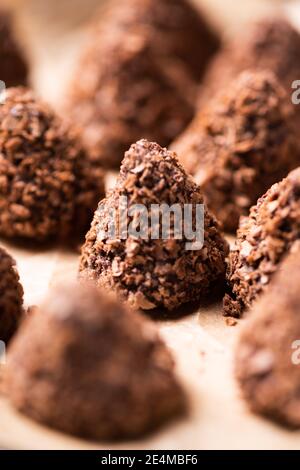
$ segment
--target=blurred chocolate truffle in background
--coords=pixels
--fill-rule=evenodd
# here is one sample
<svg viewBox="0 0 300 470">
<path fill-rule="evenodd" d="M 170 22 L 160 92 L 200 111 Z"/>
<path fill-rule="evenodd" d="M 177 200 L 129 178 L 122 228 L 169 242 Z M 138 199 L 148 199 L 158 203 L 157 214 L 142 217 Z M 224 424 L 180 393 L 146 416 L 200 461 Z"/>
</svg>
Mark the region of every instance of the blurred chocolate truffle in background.
<svg viewBox="0 0 300 470">
<path fill-rule="evenodd" d="M 214 96 L 216 92 L 228 84 L 241 72 L 247 69 L 271 70 L 274 73 L 284 88 L 287 94 L 291 97 L 292 89 L 292 83 L 300 77 L 300 61 L 299 57 L 300 43 L 300 34 L 291 24 L 289 20 L 283 17 L 276 16 L 261 19 L 251 24 L 242 31 L 234 38 L 226 44 L 224 48 L 215 57 L 210 65 L 204 78 L 199 97 L 199 106 L 203 105 L 206 101 Z M 296 107 L 297 115 L 300 119 L 300 106 Z"/>
<path fill-rule="evenodd" d="M 187 302 L 201 300 L 212 292 L 213 286 L 224 283 L 228 245 L 219 230 L 218 224 L 204 206 L 203 220 L 199 218 L 196 211 L 203 203 L 203 197 L 200 189 L 179 164 L 175 153 L 170 152 L 155 143 L 142 140 L 131 146 L 121 165 L 120 177 L 113 191 L 99 205 L 82 251 L 80 270 L 81 276 L 92 280 L 108 289 L 113 289 L 135 308 L 149 310 L 159 307 L 173 310 Z M 111 237 L 108 229 L 117 218 L 122 216 L 122 200 L 125 196 L 127 205 L 125 219 L 127 230 L 126 235 Z M 162 204 L 170 210 L 176 206 L 182 219 L 178 226 L 175 217 L 171 217 L 167 234 L 163 228 L 168 220 L 167 214 L 156 215 L 155 206 L 161 214 Z M 136 235 L 130 229 L 145 222 L 139 221 L 138 206 L 147 209 L 146 220 L 149 223 L 140 228 L 140 233 Z M 178 235 L 177 230 L 184 226 L 193 228 L 193 239 L 183 229 Z M 191 208 L 190 220 L 184 211 L 186 204 Z M 195 238 L 203 230 L 204 244 Z M 119 224 L 124 226 L 124 221 Z"/>
<path fill-rule="evenodd" d="M 222 224 L 226 231 L 235 232 L 241 215 L 248 215 L 249 209 L 271 185 L 279 181 L 300 164 L 300 142 L 295 125 L 295 111 L 286 93 L 271 71 L 244 71 L 223 89 L 209 104 L 205 110 L 198 113 L 188 128 L 172 145 L 172 149 L 177 152 L 187 172 L 193 174 L 198 184 L 200 185 L 209 208 Z"/>
<path fill-rule="evenodd" d="M 55 237 L 61 238 L 85 232 L 91 221 L 92 215 L 104 191 L 102 171 L 93 168 L 86 154 L 82 149 L 75 131 L 57 117 L 47 105 L 34 96 L 30 90 L 23 88 L 12 88 L 7 90 L 5 103 L 0 108 L 0 234 L 9 237 L 22 237 L 40 241 Z"/>
<path fill-rule="evenodd" d="M 205 70 L 208 62 L 214 53 L 219 49 L 220 39 L 207 22 L 199 8 L 195 6 L 193 1 L 189 0 L 137 0 L 127 0 L 123 2 L 112 0 L 108 4 L 103 20 L 99 25 L 100 29 L 119 30 L 125 34 L 130 30 L 143 33 L 148 39 L 148 44 L 155 57 L 160 57 L 183 69 L 198 81 Z"/>
<path fill-rule="evenodd" d="M 138 437 L 185 410 L 185 395 L 175 377 L 173 359 L 151 324 L 140 315 L 130 311 L 93 286 L 70 286 L 54 290 L 37 313 L 27 319 L 9 349 L 5 386 L 12 404 L 20 411 L 39 422 L 65 432 L 85 438 L 102 440 L 113 439 L 126 439 Z"/>
<path fill-rule="evenodd" d="M 95 58 L 92 52 L 84 58 L 86 62 L 81 65 L 80 79 L 76 81 L 73 91 L 72 103 L 66 111 L 71 113 L 77 123 L 82 126 L 82 142 L 94 161 L 102 166 L 118 168 L 124 151 L 135 141 L 142 136 L 146 136 L 152 139 L 156 138 L 163 143 L 167 143 L 182 130 L 193 117 L 193 108 L 190 100 L 183 95 L 176 83 L 160 70 L 159 66 L 152 60 L 151 53 L 146 44 L 143 37 L 135 35 L 129 38 L 129 32 L 125 41 L 122 35 L 98 39 L 93 42 L 93 48 L 99 45 L 104 51 L 97 51 Z M 100 73 L 95 69 L 98 65 Z"/>
<path fill-rule="evenodd" d="M 141 138 L 157 141 L 162 145 L 167 145 L 184 129 L 193 116 L 195 99 L 199 80 L 209 59 L 218 47 L 218 40 L 197 11 L 190 4 L 187 0 L 129 0 L 125 2 L 113 1 L 108 4 L 107 8 L 91 29 L 89 41 L 84 49 L 78 65 L 78 72 L 71 83 L 66 103 L 66 112 L 71 113 L 75 121 L 81 126 L 83 142 L 94 160 L 106 167 L 119 167 L 123 154 L 133 142 Z"/>
<path fill-rule="evenodd" d="M 227 278 L 230 294 L 226 294 L 224 301 L 224 311 L 225 315 L 240 317 L 244 311 L 250 307 L 260 294 L 266 290 L 274 274 L 278 270 L 284 256 L 288 254 L 293 243 L 300 239 L 300 168 L 297 168 L 279 183 L 273 185 L 265 195 L 259 199 L 257 205 L 251 208 L 249 217 L 242 217 L 235 246 L 230 254 Z"/>
<path fill-rule="evenodd" d="M 15 37 L 13 24 L 12 15 L 6 11 L 0 8 L 0 79 L 5 83 L 6 87 L 21 85 L 25 85 L 27 83 L 28 69 L 25 57 L 23 52 Z"/>
<path fill-rule="evenodd" d="M 0 246 L 0 341 L 7 343 L 16 331 L 24 314 L 23 303 L 23 289 L 19 281 L 19 277 L 14 259 L 2 248 Z"/>
<path fill-rule="evenodd" d="M 300 318 L 299 314 L 300 296 L 299 292 L 300 278 L 300 254 L 299 246 L 282 263 L 267 293 L 257 302 L 249 319 L 245 320 L 235 352 L 235 372 L 243 395 L 252 411 L 256 412 L 283 424 L 296 428 L 300 428 L 300 398 L 299 394 L 300 384 L 299 362 L 300 358 Z"/>
</svg>

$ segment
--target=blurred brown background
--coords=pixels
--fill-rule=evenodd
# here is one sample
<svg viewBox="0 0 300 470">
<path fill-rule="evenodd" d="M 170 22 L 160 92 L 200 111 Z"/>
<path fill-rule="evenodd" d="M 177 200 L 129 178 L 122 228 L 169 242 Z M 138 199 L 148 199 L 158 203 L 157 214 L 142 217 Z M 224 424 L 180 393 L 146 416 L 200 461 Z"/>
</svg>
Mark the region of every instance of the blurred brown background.
<svg viewBox="0 0 300 470">
<path fill-rule="evenodd" d="M 32 83 L 37 92 L 56 106 L 64 95 L 64 90 L 72 74 L 74 61 L 85 38 L 85 26 L 94 15 L 96 10 L 110 0 L 0 0 L 0 4 L 6 5 L 14 11 L 20 40 L 29 55 L 32 66 Z M 293 11 L 293 4 L 300 1 L 268 0 L 191 0 L 206 12 L 212 23 L 225 35 L 232 34 L 246 22 L 260 15 L 268 14 L 275 8 L 283 8 Z"/>
</svg>

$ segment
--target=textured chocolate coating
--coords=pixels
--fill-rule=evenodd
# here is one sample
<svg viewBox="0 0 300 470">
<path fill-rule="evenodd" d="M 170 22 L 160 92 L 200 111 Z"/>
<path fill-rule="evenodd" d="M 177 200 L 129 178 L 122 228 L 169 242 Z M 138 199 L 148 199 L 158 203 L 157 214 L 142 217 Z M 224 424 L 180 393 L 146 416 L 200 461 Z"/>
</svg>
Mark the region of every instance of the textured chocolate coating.
<svg viewBox="0 0 300 470">
<path fill-rule="evenodd" d="M 31 91 L 24 88 L 13 88 L 7 90 L 6 102 L 0 107 L 0 233 L 8 237 L 22 237 L 38 240 L 43 240 L 53 237 L 63 237 L 77 232 L 82 233 L 89 224 L 98 201 L 104 194 L 102 172 L 93 168 L 81 146 L 76 133 L 57 117 L 47 105 L 35 98 Z"/>
<path fill-rule="evenodd" d="M 166 347 L 150 324 L 139 315 L 127 310 L 104 293 L 91 286 L 71 286 L 58 289 L 46 300 L 40 310 L 26 320 L 9 349 L 5 387 L 12 404 L 19 410 L 39 422 L 65 432 L 85 438 L 102 440 L 111 439 L 126 439 L 137 437 L 185 410 L 185 396 L 174 375 L 173 368 L 173 361 Z"/>
<path fill-rule="evenodd" d="M 278 269 L 283 258 L 289 251 L 293 243 L 299 239 L 300 235 L 300 168 L 297 168 L 279 183 L 273 185 L 263 197 L 259 199 L 257 205 L 252 207 L 249 216 L 241 219 L 240 225 L 237 235 L 236 245 L 230 255 L 227 277 L 229 287 L 232 293 L 225 296 L 224 301 L 224 313 L 231 316 L 241 316 L 244 310 L 250 307 L 259 295 L 267 289 L 273 275 Z"/>
<path fill-rule="evenodd" d="M 198 80 L 209 58 L 217 47 L 218 41 L 206 26 L 202 19 L 186 0 L 127 0 L 126 2 L 110 1 L 107 9 L 91 30 L 90 38 L 82 54 L 67 100 L 67 109 L 82 128 L 82 140 L 92 157 L 102 165 L 109 167 L 119 167 L 123 155 L 132 143 L 142 138 L 156 141 L 163 145 L 169 144 L 185 127 L 192 118 Z"/>
<path fill-rule="evenodd" d="M 240 335 L 235 354 L 235 372 L 244 397 L 252 410 L 276 421 L 295 428 L 300 428 L 300 398 L 299 394 L 300 382 L 299 345 L 300 331 L 299 308 L 300 261 L 299 242 L 296 250 L 289 255 L 282 263 L 268 291 L 256 304 L 250 318 L 245 321 Z"/>
<path fill-rule="evenodd" d="M 112 220 L 113 211 L 118 209 L 121 197 L 128 197 L 127 227 L 135 218 L 134 214 L 128 214 L 134 205 L 141 204 L 151 210 L 150 204 L 166 204 L 170 207 L 174 204 L 178 204 L 183 212 L 184 204 L 192 204 L 194 219 L 196 204 L 203 204 L 203 197 L 200 189 L 191 178 L 187 176 L 183 168 L 178 162 L 176 154 L 162 148 L 157 144 L 142 140 L 131 146 L 126 154 L 121 167 L 120 177 L 114 190 L 99 205 L 82 251 L 80 270 L 82 277 L 93 280 L 109 289 L 113 288 L 135 308 L 148 310 L 158 307 L 163 307 L 172 310 L 187 302 L 199 300 L 211 292 L 212 286 L 224 280 L 225 272 L 225 259 L 228 252 L 228 245 L 220 233 L 217 222 L 205 208 L 204 221 L 204 244 L 201 249 L 187 250 L 186 245 L 188 241 L 184 234 L 179 240 L 174 237 L 174 227 L 170 227 L 169 238 L 161 239 L 162 222 L 160 217 L 159 224 L 159 239 L 151 239 L 151 223 L 147 228 L 147 236 L 144 240 L 129 233 L 127 238 L 111 240 L 104 232 Z"/>
<path fill-rule="evenodd" d="M 24 55 L 15 38 L 13 28 L 12 19 L 10 14 L 0 9 L 0 80 L 4 81 L 7 87 L 21 85 L 25 85 L 27 81 L 28 69 Z"/>
<path fill-rule="evenodd" d="M 241 72 L 247 69 L 253 68 L 272 71 L 290 96 L 292 91 L 291 86 L 293 81 L 298 80 L 300 75 L 300 63 L 299 59 L 300 39 L 300 34 L 294 28 L 288 20 L 283 17 L 268 17 L 251 24 L 246 28 L 236 37 L 224 47 L 211 63 L 204 78 L 200 93 L 199 106 L 212 97 L 220 89 L 227 85 Z M 297 115 L 300 116 L 300 107 L 296 106 Z"/>
<path fill-rule="evenodd" d="M 2 248 L 0 248 L 0 341 L 8 342 L 17 329 L 24 313 L 23 306 L 23 289 L 19 281 L 19 276 L 16 268 L 14 259 Z"/>
<path fill-rule="evenodd" d="M 300 152 L 298 132 L 294 125 L 295 117 L 294 109 L 286 93 L 272 73 L 268 71 L 245 71 L 219 93 L 204 111 L 200 111 L 186 131 L 175 142 L 172 147 L 180 156 L 185 169 L 194 175 L 202 189 L 208 206 L 222 224 L 226 231 L 233 232 L 237 229 L 240 216 L 247 215 L 251 206 L 256 203 L 258 198 L 265 193 L 272 184 L 279 181 L 300 164 Z"/>
</svg>

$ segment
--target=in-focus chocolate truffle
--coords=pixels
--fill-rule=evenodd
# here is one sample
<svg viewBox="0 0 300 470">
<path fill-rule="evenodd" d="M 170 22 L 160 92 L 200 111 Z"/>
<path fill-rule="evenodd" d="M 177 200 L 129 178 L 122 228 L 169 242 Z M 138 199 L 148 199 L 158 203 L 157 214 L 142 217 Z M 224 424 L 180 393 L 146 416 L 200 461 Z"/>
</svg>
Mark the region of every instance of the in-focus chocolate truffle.
<svg viewBox="0 0 300 470">
<path fill-rule="evenodd" d="M 250 318 L 245 320 L 236 349 L 235 358 L 235 371 L 244 397 L 253 411 L 264 415 L 283 424 L 294 427 L 300 428 L 300 397 L 299 393 L 300 385 L 300 320 L 299 313 L 300 297 L 299 293 L 300 277 L 300 254 L 298 245 L 298 252 L 291 253 L 282 263 L 269 289 L 256 304 Z"/>
<path fill-rule="evenodd" d="M 273 185 L 263 197 L 259 199 L 257 205 L 252 207 L 249 216 L 241 219 L 240 226 L 238 231 L 236 244 L 230 255 L 227 277 L 228 285 L 231 292 L 224 297 L 224 311 L 225 315 L 240 317 L 243 311 L 251 306 L 253 302 L 268 286 L 273 275 L 278 269 L 283 258 L 289 251 L 293 243 L 300 238 L 300 168 L 297 168 L 279 183 Z"/>
<path fill-rule="evenodd" d="M 8 342 L 17 329 L 24 313 L 23 306 L 23 289 L 19 281 L 19 276 L 16 268 L 16 264 L 14 260 L 4 249 L 0 247 L 0 341 Z"/>
<path fill-rule="evenodd" d="M 7 89 L 6 100 L 0 108 L 0 234 L 9 237 L 22 237 L 38 240 L 44 240 L 54 236 L 59 237 L 70 235 L 70 231 L 79 233 L 86 229 L 90 222 L 98 201 L 103 195 L 103 179 L 101 170 L 93 168 L 86 154 L 79 143 L 76 132 L 58 118 L 46 104 L 35 98 L 31 91 L 24 88 Z"/>
<path fill-rule="evenodd" d="M 16 408 L 37 421 L 65 432 L 91 439 L 122 439 L 136 437 L 154 428 L 161 423 L 185 410 L 185 396 L 174 374 L 172 358 L 150 323 L 139 315 L 128 310 L 106 294 L 91 286 L 71 286 L 55 290 L 44 303 L 40 310 L 26 320 L 9 349 L 5 386 L 10 400 Z"/>
<path fill-rule="evenodd" d="M 230 83 L 239 73 L 247 69 L 253 68 L 266 70 L 267 69 L 273 72 L 285 89 L 288 95 L 291 96 L 292 89 L 291 84 L 300 77 L 300 63 L 299 59 L 300 41 L 300 34 L 294 28 L 288 20 L 283 17 L 268 17 L 251 24 L 241 32 L 227 44 L 213 60 L 204 78 L 203 85 L 201 88 L 199 105 L 203 104 L 206 100 L 211 98 L 219 90 Z M 300 107 L 296 106 L 297 115 L 300 116 Z"/>
<path fill-rule="evenodd" d="M 213 285 L 224 281 L 225 271 L 225 259 L 228 252 L 228 245 L 219 230 L 218 224 L 204 206 L 201 190 L 187 174 L 178 162 L 176 154 L 162 148 L 157 144 L 142 140 L 131 146 L 126 154 L 121 167 L 120 176 L 115 188 L 99 205 L 82 251 L 80 270 L 82 278 L 91 279 L 108 289 L 113 288 L 135 308 L 149 310 L 160 307 L 172 310 L 189 301 L 197 301 L 211 292 Z M 113 224 L 121 226 L 120 236 L 111 236 L 108 229 Z M 176 213 L 170 215 L 171 224 L 164 226 L 168 220 L 167 211 L 175 205 Z M 203 219 L 198 218 L 196 210 L 200 207 L 204 208 Z M 141 232 L 137 235 L 132 228 L 141 225 Z M 185 227 L 193 228 L 193 233 L 182 230 L 184 221 Z M 203 246 L 198 236 L 203 229 L 204 241 Z M 190 214 L 184 212 L 185 205 L 191 209 Z M 127 198 L 124 212 L 123 198 Z M 144 220 L 139 219 L 140 209 Z M 119 217 L 118 225 L 113 221 Z"/>
<path fill-rule="evenodd" d="M 0 9 L 0 80 L 4 81 L 7 87 L 21 85 L 25 85 L 27 81 L 28 70 L 26 61 L 22 50 L 17 42 L 15 37 L 12 19 L 11 15 L 7 12 Z"/>
<path fill-rule="evenodd" d="M 124 153 L 132 143 L 142 138 L 156 141 L 163 145 L 168 145 L 185 127 L 192 118 L 198 81 L 195 77 L 199 78 L 208 59 L 216 48 L 218 42 L 195 10 L 184 0 L 145 0 L 129 0 L 125 2 L 109 2 L 108 8 L 91 30 L 90 38 L 79 61 L 78 72 L 71 84 L 66 107 L 76 122 L 82 127 L 82 140 L 92 157 L 103 166 L 119 168 Z"/>
<path fill-rule="evenodd" d="M 186 131 L 175 142 L 172 147 L 180 156 L 185 169 L 194 175 L 202 189 L 208 206 L 222 224 L 225 230 L 231 232 L 236 230 L 241 215 L 247 215 L 251 206 L 257 202 L 258 197 L 264 194 L 271 185 L 279 181 L 300 164 L 300 147 L 296 129 L 294 125 L 295 113 L 289 98 L 273 74 L 268 71 L 244 71 L 208 105 L 206 111 L 200 111 Z"/>
</svg>

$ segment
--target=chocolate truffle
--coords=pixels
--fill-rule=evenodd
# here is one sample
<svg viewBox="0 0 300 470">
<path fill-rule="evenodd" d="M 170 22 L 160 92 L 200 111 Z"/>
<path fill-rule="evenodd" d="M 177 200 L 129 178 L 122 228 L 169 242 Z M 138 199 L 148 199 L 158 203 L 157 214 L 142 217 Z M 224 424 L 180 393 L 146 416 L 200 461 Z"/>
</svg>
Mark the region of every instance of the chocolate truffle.
<svg viewBox="0 0 300 470">
<path fill-rule="evenodd" d="M 35 98 L 31 91 L 24 88 L 13 88 L 7 90 L 5 103 L 0 108 L 0 234 L 9 237 L 23 237 L 35 240 L 43 240 L 53 237 L 63 237 L 75 232 L 80 232 L 87 229 L 98 201 L 103 194 L 103 180 L 101 171 L 93 168 L 78 139 L 76 132 L 58 118 L 46 104 Z"/>
<path fill-rule="evenodd" d="M 185 410 L 185 395 L 175 377 L 173 369 L 173 361 L 166 347 L 150 324 L 139 315 L 128 310 L 106 294 L 91 286 L 71 286 L 54 291 L 35 314 L 27 319 L 9 348 L 5 388 L 12 403 L 17 409 L 39 422 L 62 431 L 90 439 L 123 439 L 137 437 Z"/>
<path fill-rule="evenodd" d="M 237 229 L 240 215 L 248 215 L 250 207 L 257 202 L 258 197 L 264 194 L 271 185 L 279 181 L 300 164 L 300 147 L 294 124 L 295 118 L 294 109 L 288 97 L 274 75 L 268 71 L 244 71 L 213 100 L 205 111 L 200 111 L 186 131 L 179 137 L 172 147 L 181 157 L 186 170 L 194 175 L 202 189 L 208 206 L 229 233 Z"/>
<path fill-rule="evenodd" d="M 185 0 L 145 0 L 129 0 L 125 2 L 110 2 L 106 13 L 102 13 L 101 18 L 92 28 L 89 41 L 86 46 L 79 61 L 78 72 L 70 86 L 66 107 L 82 130 L 82 141 L 94 160 L 104 166 L 119 168 L 124 153 L 132 143 L 141 138 L 158 141 L 162 145 L 167 145 L 184 129 L 193 116 L 197 84 L 194 75 L 199 78 L 208 59 L 216 47 L 217 41 L 199 16 Z"/>
<path fill-rule="evenodd" d="M 253 68 L 266 70 L 267 69 L 273 72 L 285 89 L 289 97 L 292 91 L 291 84 L 300 77 L 300 63 L 299 59 L 300 41 L 300 34 L 294 28 L 288 20 L 283 17 L 268 17 L 251 24 L 230 41 L 225 46 L 213 60 L 205 75 L 202 88 L 201 86 L 199 105 L 214 96 L 214 94 L 228 84 L 241 72 L 247 69 Z M 300 116 L 300 106 L 296 107 L 298 116 Z"/>
<path fill-rule="evenodd" d="M 0 80 L 4 81 L 7 87 L 22 85 L 26 85 L 28 72 L 27 65 L 23 52 L 17 42 L 15 37 L 12 19 L 11 15 L 7 12 L 1 9 L 0 10 Z"/>
<path fill-rule="evenodd" d="M 16 264 L 14 260 L 4 249 L 0 247 L 0 341 L 8 342 L 17 329 L 24 313 L 23 306 L 23 289 L 19 281 L 19 276 L 16 268 Z"/>
<path fill-rule="evenodd" d="M 131 146 L 126 154 L 121 167 L 120 176 L 115 188 L 99 205 L 82 251 L 80 270 L 81 276 L 92 280 L 108 289 L 113 289 L 135 308 L 149 310 L 160 307 L 172 310 L 190 301 L 196 301 L 211 293 L 212 286 L 224 281 L 225 271 L 225 259 L 228 252 L 228 246 L 221 234 L 217 222 L 204 206 L 201 190 L 187 174 L 178 162 L 176 154 L 162 148 L 157 144 L 142 140 Z M 193 227 L 193 233 L 177 232 L 175 217 L 169 216 L 170 223 L 166 234 L 164 227 L 168 217 L 163 208 L 171 209 L 174 205 L 182 218 L 178 224 Z M 110 235 L 108 228 L 115 224 L 114 219 L 123 217 L 125 212 L 125 219 L 119 225 L 126 226 L 125 235 L 121 228 L 115 237 Z M 138 216 L 139 208 L 146 209 L 146 222 L 137 236 L 131 228 L 137 225 L 143 225 Z M 196 210 L 204 207 L 203 220 L 198 219 Z M 190 217 L 185 217 L 184 206 L 191 208 Z M 204 245 L 197 235 L 203 230 Z M 124 197 L 126 199 L 126 211 L 122 210 Z"/>
<path fill-rule="evenodd" d="M 268 287 L 273 275 L 278 269 L 283 258 L 289 251 L 293 243 L 300 238 L 300 168 L 297 168 L 279 183 L 272 186 L 265 195 L 258 200 L 257 204 L 251 208 L 249 217 L 242 218 L 238 232 L 236 244 L 230 255 L 227 277 L 230 293 L 224 297 L 224 311 L 225 315 L 240 317 L 243 311 L 251 306 L 254 300 Z"/>
<path fill-rule="evenodd" d="M 140 31 L 143 35 L 148 37 L 148 43 L 156 57 L 163 57 L 186 70 L 186 72 L 198 81 L 205 70 L 208 62 L 220 46 L 220 40 L 216 33 L 207 22 L 200 9 L 195 7 L 192 0 L 138 0 L 127 0 L 123 2 L 112 0 L 108 5 L 105 14 L 101 10 L 102 18 L 99 23 L 99 27 L 122 31 L 126 35 L 127 31 L 131 29 Z"/>
<path fill-rule="evenodd" d="M 256 412 L 283 424 L 293 427 L 300 428 L 300 398 L 299 394 L 300 384 L 300 321 L 299 312 L 300 298 L 299 294 L 300 274 L 300 254 L 298 245 L 298 252 L 292 253 L 282 263 L 269 290 L 261 298 L 256 304 L 250 317 L 245 321 L 238 342 L 235 355 L 235 372 L 243 394 L 252 411 Z"/>
</svg>

